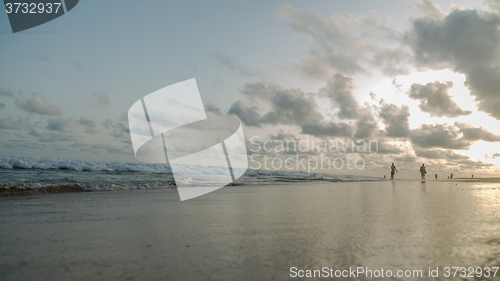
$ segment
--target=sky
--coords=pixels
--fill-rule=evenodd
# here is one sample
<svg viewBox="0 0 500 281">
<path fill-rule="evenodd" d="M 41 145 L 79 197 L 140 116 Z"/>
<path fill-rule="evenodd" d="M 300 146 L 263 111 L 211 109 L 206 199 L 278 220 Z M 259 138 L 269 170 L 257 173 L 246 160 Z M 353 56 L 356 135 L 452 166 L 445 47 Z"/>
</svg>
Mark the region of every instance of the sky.
<svg viewBox="0 0 500 281">
<path fill-rule="evenodd" d="M 277 165 L 292 156 L 309 161 L 323 157 L 363 159 L 363 169 L 316 168 L 314 172 L 379 176 L 389 173 L 390 163 L 395 162 L 402 177 L 416 177 L 420 164 L 425 163 L 430 174 L 463 176 L 497 176 L 500 163 L 500 59 L 500 1 L 428 1 L 259 1 L 255 2 L 217 1 L 82 1 L 66 15 L 34 28 L 13 34 L 5 12 L 0 11 L 0 155 L 11 155 L 113 161 L 136 162 L 129 135 L 127 113 L 131 105 L 145 95 L 172 84 L 195 77 L 206 110 L 214 114 L 233 116 L 241 120 L 246 137 L 251 169 L 264 164 L 267 156 Z M 284 141 L 300 143 L 306 146 L 305 151 L 276 149 Z M 332 142 L 356 144 L 356 152 L 330 149 Z M 358 151 L 358 147 L 371 141 L 379 146 L 375 151 Z M 296 166 L 292 170 L 305 170 Z"/>
</svg>

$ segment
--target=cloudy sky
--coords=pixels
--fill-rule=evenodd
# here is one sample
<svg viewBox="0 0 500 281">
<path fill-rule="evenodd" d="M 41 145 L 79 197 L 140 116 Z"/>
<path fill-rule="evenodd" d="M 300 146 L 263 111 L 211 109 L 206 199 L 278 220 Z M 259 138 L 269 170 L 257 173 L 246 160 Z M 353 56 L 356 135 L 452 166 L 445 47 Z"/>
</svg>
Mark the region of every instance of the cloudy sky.
<svg viewBox="0 0 500 281">
<path fill-rule="evenodd" d="M 0 155 L 11 155 L 136 162 L 131 146 L 126 113 L 134 102 L 153 91 L 190 78 L 196 78 L 206 109 L 210 112 L 235 116 L 242 121 L 250 155 L 261 161 L 264 155 L 283 159 L 296 153 L 288 151 L 254 152 L 256 143 L 274 147 L 280 140 L 377 141 L 379 151 L 355 154 L 367 162 L 364 170 L 323 171 L 332 173 L 376 175 L 388 174 L 388 166 L 395 161 L 402 177 L 416 177 L 421 163 L 425 163 L 430 173 L 485 176 L 494 176 L 500 172 L 500 0 L 412 1 L 298 1 L 280 2 L 268 1 L 235 3 L 226 1 L 184 1 L 176 3 L 165 1 L 111 1 L 82 1 L 68 14 L 43 25 L 12 35 L 6 12 L 0 12 Z M 321 153 L 333 158 L 346 156 L 312 145 L 310 151 L 298 152 L 300 157 L 319 157 Z"/>
</svg>

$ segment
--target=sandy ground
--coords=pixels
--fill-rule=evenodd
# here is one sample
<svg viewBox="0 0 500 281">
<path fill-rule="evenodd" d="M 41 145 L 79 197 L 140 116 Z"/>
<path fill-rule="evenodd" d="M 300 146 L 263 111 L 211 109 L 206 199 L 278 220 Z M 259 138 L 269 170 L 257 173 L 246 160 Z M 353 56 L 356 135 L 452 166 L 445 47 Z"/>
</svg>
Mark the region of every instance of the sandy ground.
<svg viewBox="0 0 500 281">
<path fill-rule="evenodd" d="M 371 269 L 412 270 L 423 270 L 424 278 L 379 278 L 375 280 L 449 280 L 443 276 L 443 268 L 452 266 L 483 267 L 500 266 L 500 189 L 497 184 L 483 183 L 386 181 L 382 182 L 366 182 L 240 187 L 226 187 L 210 194 L 180 203 L 176 189 L 52 194 L 0 199 L 0 280 L 291 280 L 289 268 L 318 269 L 325 267 L 342 270 L 359 266 Z M 428 267 L 440 269 L 440 278 L 427 278 Z M 358 279 L 345 277 L 340 280 L 374 280 L 360 275 Z M 500 271 L 495 278 L 481 278 L 481 280 L 499 280 Z"/>
</svg>

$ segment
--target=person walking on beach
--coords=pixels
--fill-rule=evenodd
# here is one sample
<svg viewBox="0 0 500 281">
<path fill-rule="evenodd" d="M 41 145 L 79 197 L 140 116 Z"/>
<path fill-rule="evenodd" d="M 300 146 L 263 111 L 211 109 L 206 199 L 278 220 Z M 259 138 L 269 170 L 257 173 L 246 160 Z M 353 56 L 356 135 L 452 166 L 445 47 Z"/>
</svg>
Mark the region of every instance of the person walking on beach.
<svg viewBox="0 0 500 281">
<path fill-rule="evenodd" d="M 395 172 L 399 172 L 398 171 L 395 166 L 394 163 L 392 163 L 391 168 L 391 180 L 395 179 L 394 178 Z"/>
<path fill-rule="evenodd" d="M 421 179 L 424 180 L 425 180 L 426 168 L 425 169 L 424 164 L 422 164 L 421 168 L 420 166 Z"/>
<path fill-rule="evenodd" d="M 451 174 L 450 177 L 450 179 L 453 179 L 453 174 Z"/>
<path fill-rule="evenodd" d="M 435 175 L 435 178 L 437 181 L 438 177 L 437 172 Z"/>
</svg>

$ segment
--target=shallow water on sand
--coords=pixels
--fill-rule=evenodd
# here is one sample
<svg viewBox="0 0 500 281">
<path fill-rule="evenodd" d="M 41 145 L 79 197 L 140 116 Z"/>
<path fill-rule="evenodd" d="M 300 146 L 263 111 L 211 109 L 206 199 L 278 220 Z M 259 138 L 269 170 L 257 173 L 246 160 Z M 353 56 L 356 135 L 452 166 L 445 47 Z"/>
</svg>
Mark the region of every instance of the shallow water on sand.
<svg viewBox="0 0 500 281">
<path fill-rule="evenodd" d="M 0 274 L 2 280 L 279 280 L 300 279 L 290 277 L 290 268 L 321 270 L 323 266 L 342 270 L 357 267 L 367 267 L 372 270 L 423 270 L 423 278 L 375 278 L 379 280 L 449 280 L 443 276 L 445 267 L 492 267 L 500 265 L 500 190 L 497 185 L 447 182 L 364 182 L 225 187 L 215 192 L 180 203 L 176 189 L 141 190 L 43 195 L 19 198 L 0 198 Z M 428 267 L 439 268 L 440 278 L 427 278 Z M 340 278 L 344 280 L 374 280 L 359 274 L 358 278 Z M 481 280 L 499 280 L 500 271 L 495 278 L 481 278 Z"/>
</svg>

